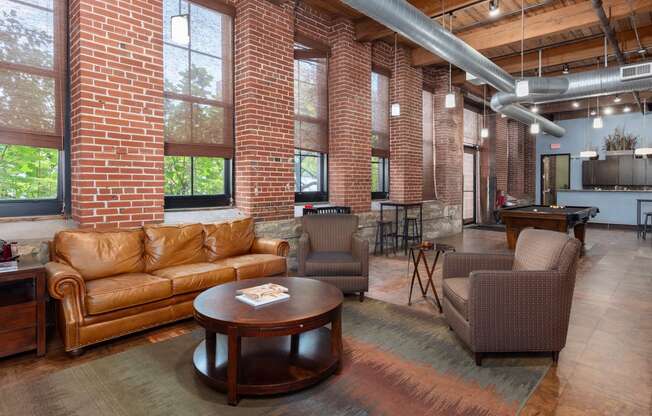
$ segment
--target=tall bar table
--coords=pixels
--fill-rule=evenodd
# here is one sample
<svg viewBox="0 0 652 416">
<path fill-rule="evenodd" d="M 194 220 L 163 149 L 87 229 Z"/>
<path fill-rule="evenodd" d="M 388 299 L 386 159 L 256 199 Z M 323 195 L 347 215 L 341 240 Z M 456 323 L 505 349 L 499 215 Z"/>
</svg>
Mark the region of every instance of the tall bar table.
<svg viewBox="0 0 652 416">
<path fill-rule="evenodd" d="M 395 246 L 398 246 L 399 237 L 399 210 L 403 209 L 403 223 L 405 223 L 407 219 L 409 209 L 414 209 L 418 208 L 419 212 L 419 241 L 421 241 L 423 234 L 423 228 L 422 215 L 423 207 L 421 202 L 409 203 L 401 203 L 388 201 L 380 203 L 380 220 L 383 221 L 384 207 L 393 207 L 395 211 L 394 231 Z M 407 239 L 407 234 L 403 231 L 400 235 L 402 237 L 402 241 L 405 253 L 407 255 L 408 248 Z"/>
</svg>

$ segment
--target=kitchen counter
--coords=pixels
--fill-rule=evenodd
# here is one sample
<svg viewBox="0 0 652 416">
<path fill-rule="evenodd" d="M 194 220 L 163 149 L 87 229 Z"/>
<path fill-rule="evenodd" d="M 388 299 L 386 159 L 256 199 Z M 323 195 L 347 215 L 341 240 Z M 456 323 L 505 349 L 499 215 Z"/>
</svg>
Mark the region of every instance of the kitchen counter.
<svg viewBox="0 0 652 416">
<path fill-rule="evenodd" d="M 636 225 L 636 213 L 637 199 L 643 199 L 652 200 L 652 190 L 618 190 L 608 189 L 602 190 L 580 189 L 565 189 L 563 190 L 557 190 L 557 204 L 569 206 L 594 206 L 599 208 L 600 212 L 591 222 L 610 224 Z M 642 211 L 644 212 L 652 210 L 652 203 L 647 202 L 642 204 Z"/>
</svg>

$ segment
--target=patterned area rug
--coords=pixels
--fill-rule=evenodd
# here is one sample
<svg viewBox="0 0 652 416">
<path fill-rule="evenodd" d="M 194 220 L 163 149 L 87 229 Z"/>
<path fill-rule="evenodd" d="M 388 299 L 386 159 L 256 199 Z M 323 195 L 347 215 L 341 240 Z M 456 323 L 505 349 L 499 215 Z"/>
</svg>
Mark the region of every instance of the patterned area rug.
<svg viewBox="0 0 652 416">
<path fill-rule="evenodd" d="M 534 356 L 486 358 L 482 367 L 476 367 L 471 355 L 448 328 L 443 319 L 404 307 L 368 299 L 363 303 L 347 299 L 343 312 L 345 360 L 342 375 L 331 377 L 319 385 L 293 394 L 264 398 L 243 398 L 238 407 L 227 406 L 225 394 L 211 390 L 195 376 L 192 364 L 192 352 L 204 334 L 199 331 L 159 343 L 137 347 L 130 350 L 53 373 L 35 382 L 0 387 L 0 415 L 140 415 L 371 415 L 512 415 L 518 412 L 549 367 L 550 358 Z"/>
</svg>

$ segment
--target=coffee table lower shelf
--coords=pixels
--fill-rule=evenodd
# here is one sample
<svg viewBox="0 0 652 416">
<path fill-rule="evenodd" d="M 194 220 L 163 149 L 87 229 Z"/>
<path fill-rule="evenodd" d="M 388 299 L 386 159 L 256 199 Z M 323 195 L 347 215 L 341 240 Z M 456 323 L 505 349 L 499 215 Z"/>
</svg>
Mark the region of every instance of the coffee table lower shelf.
<svg viewBox="0 0 652 416">
<path fill-rule="evenodd" d="M 241 337 L 241 350 L 238 362 L 237 395 L 264 395 L 290 392 L 305 388 L 317 383 L 337 371 L 339 366 L 339 358 L 331 353 L 331 331 L 325 326 L 314 330 L 294 335 L 299 338 L 297 351 L 293 353 L 291 336 L 265 337 Z M 217 334 L 215 360 L 215 366 L 210 365 L 205 339 L 195 349 L 193 360 L 196 372 L 211 387 L 224 392 L 228 391 L 227 373 L 228 365 L 228 339 L 226 335 Z"/>
</svg>

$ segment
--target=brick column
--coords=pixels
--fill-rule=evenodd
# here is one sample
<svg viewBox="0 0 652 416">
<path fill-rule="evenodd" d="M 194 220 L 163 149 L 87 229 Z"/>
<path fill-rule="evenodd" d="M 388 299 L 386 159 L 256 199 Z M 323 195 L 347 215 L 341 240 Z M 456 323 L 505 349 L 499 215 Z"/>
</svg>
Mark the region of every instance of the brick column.
<svg viewBox="0 0 652 416">
<path fill-rule="evenodd" d="M 247 214 L 263 220 L 275 220 L 293 217 L 294 191 L 293 46 L 294 42 L 292 4 L 287 2 L 280 6 L 268 1 L 254 0 L 240 0 L 237 4 L 237 16 L 235 21 L 235 200 L 238 207 Z"/>
<path fill-rule="evenodd" d="M 458 89 L 453 89 L 456 96 L 456 107 L 449 109 L 445 108 L 445 97 L 448 92 L 448 70 L 437 70 L 433 75 L 435 88 L 433 99 L 434 103 L 435 168 L 436 194 L 439 200 L 450 205 L 461 205 L 463 197 L 462 189 L 463 185 L 463 139 L 464 133 L 463 128 L 464 124 L 463 115 L 463 98 Z"/>
<path fill-rule="evenodd" d="M 329 199 L 331 204 L 350 206 L 354 212 L 365 212 L 370 210 L 371 203 L 371 45 L 356 42 L 354 24 L 349 20 L 339 19 L 334 22 L 331 33 L 331 55 L 329 59 Z"/>
<path fill-rule="evenodd" d="M 411 66 L 410 50 L 400 46 L 397 55 L 396 70 L 392 77 L 393 82 L 390 88 L 390 99 L 392 103 L 399 102 L 401 109 L 401 115 L 396 117 L 390 117 L 390 199 L 397 202 L 414 202 L 422 200 L 423 175 L 422 160 L 422 105 L 423 73 L 422 69 Z"/>
<path fill-rule="evenodd" d="M 163 221 L 163 97 L 162 2 L 147 2 L 128 0 L 118 3 L 107 0 L 71 0 L 69 7 L 70 44 L 72 217 L 82 227 L 133 226 Z"/>
<path fill-rule="evenodd" d="M 496 143 L 495 148 L 495 163 L 496 185 L 496 190 L 501 190 L 506 193 L 508 192 L 508 146 L 509 128 L 508 126 L 509 122 L 508 118 L 497 115 L 496 118 L 496 132 L 495 139 Z"/>
<path fill-rule="evenodd" d="M 530 134 L 527 126 L 523 126 L 524 142 L 524 170 L 525 168 L 524 177 L 524 189 L 525 195 L 531 199 L 534 203 L 536 196 L 536 182 L 537 178 L 536 171 L 536 136 Z"/>
</svg>

